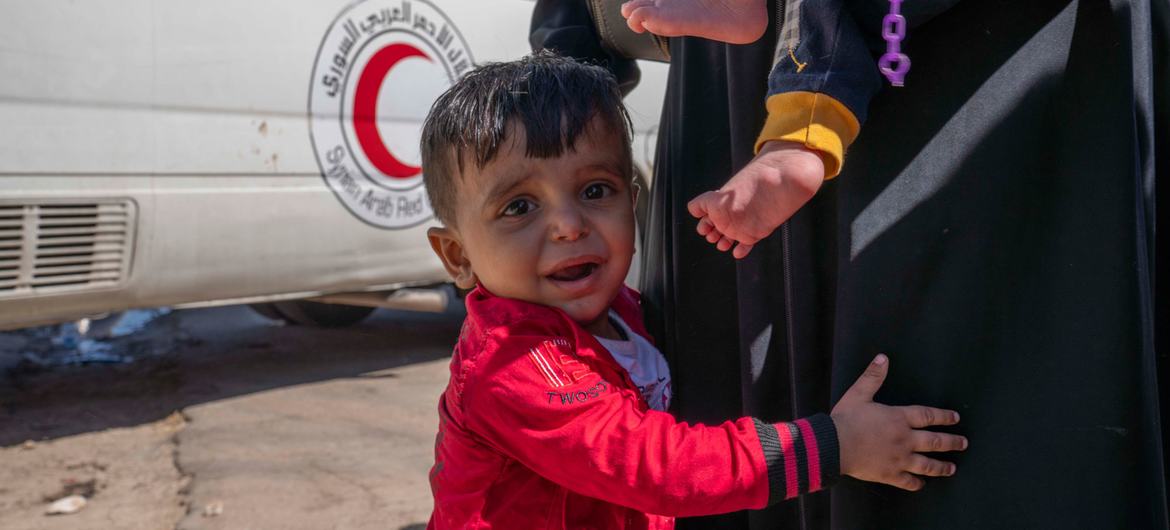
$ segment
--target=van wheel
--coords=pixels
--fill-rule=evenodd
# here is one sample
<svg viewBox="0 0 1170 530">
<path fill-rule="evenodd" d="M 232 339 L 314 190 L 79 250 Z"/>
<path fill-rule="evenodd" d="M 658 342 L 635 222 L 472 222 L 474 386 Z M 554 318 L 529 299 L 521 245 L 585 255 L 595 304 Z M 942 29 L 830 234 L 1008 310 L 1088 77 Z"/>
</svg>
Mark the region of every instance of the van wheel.
<svg viewBox="0 0 1170 530">
<path fill-rule="evenodd" d="M 363 320 L 371 314 L 376 308 L 371 307 L 330 304 L 300 300 L 250 305 L 256 312 L 270 319 L 283 321 L 290 324 L 320 327 L 342 327 L 355 324 Z"/>
</svg>

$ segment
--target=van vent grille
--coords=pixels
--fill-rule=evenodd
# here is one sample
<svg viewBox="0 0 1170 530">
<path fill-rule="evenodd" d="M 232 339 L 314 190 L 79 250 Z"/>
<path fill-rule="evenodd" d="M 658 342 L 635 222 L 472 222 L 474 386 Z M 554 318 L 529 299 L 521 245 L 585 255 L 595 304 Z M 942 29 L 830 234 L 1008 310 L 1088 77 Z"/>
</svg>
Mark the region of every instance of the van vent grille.
<svg viewBox="0 0 1170 530">
<path fill-rule="evenodd" d="M 119 284 L 128 274 L 135 213 L 133 205 L 129 200 L 97 202 L 51 202 L 28 204 L 0 203 L 0 298 L 26 295 L 47 294 L 53 292 L 107 288 Z"/>
</svg>

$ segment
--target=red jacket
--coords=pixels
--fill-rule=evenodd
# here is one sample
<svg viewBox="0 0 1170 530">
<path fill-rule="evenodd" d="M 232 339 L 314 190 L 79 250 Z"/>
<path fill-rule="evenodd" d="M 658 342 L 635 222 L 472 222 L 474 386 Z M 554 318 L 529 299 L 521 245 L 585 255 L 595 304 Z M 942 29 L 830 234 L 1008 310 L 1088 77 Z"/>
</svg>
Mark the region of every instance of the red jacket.
<svg viewBox="0 0 1170 530">
<path fill-rule="evenodd" d="M 440 424 L 430 478 L 435 504 L 428 529 L 671 529 L 675 518 L 761 508 L 773 502 L 823 488 L 838 472 L 837 438 L 831 420 L 825 415 L 773 425 L 748 417 L 714 426 L 681 424 L 670 414 L 649 409 L 627 374 L 592 335 L 558 309 L 494 296 L 480 287 L 466 297 L 467 316 L 450 365 L 451 377 L 439 404 Z M 611 306 L 634 331 L 645 336 L 636 292 L 624 288 Z"/>
</svg>

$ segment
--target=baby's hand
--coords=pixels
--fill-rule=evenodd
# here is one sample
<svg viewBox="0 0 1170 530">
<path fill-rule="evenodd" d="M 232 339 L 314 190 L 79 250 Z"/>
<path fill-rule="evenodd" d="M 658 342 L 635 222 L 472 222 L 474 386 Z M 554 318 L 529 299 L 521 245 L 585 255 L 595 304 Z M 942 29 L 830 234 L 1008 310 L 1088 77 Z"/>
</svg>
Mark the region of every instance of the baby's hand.
<svg viewBox="0 0 1170 530">
<path fill-rule="evenodd" d="M 687 204 L 691 215 L 699 219 L 696 231 L 723 252 L 733 248 L 733 257 L 743 259 L 758 241 L 769 235 L 814 196 L 824 180 L 825 172 L 824 163 L 817 151 L 811 150 L 798 143 L 782 141 L 771 141 L 764 144 L 757 156 L 717 191 L 702 193 Z"/>
<path fill-rule="evenodd" d="M 879 354 L 864 373 L 844 395 L 830 414 L 837 428 L 840 450 L 841 474 L 868 481 L 882 483 L 915 492 L 925 485 L 920 476 L 942 477 L 954 475 L 954 464 L 933 459 L 919 453 L 966 450 L 968 443 L 966 437 L 916 429 L 932 426 L 953 425 L 959 421 L 958 412 L 922 406 L 888 406 L 873 402 L 873 397 L 883 383 L 888 371 L 888 357 Z"/>
</svg>

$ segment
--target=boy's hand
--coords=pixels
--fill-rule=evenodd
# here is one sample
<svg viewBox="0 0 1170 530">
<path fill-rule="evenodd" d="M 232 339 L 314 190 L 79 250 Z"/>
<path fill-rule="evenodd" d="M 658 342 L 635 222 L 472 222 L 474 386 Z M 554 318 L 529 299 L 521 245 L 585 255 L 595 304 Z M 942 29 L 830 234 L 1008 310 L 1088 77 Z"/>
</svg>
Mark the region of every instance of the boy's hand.
<svg viewBox="0 0 1170 530">
<path fill-rule="evenodd" d="M 915 492 L 923 487 L 924 481 L 916 475 L 937 477 L 954 475 L 954 464 L 933 459 L 919 453 L 966 450 L 968 443 L 966 437 L 917 429 L 931 426 L 954 425 L 960 420 L 957 412 L 922 406 L 888 406 L 873 402 L 873 397 L 883 383 L 888 371 L 888 357 L 879 354 L 862 375 L 844 395 L 830 414 L 837 428 L 840 450 L 841 474 L 868 481 L 882 483 Z"/>
<path fill-rule="evenodd" d="M 799 143 L 783 141 L 768 141 L 761 149 L 757 156 L 717 191 L 702 193 L 687 204 L 691 215 L 699 219 L 696 231 L 723 252 L 733 248 L 733 256 L 738 259 L 746 257 L 756 243 L 766 237 L 791 216 L 814 195 L 824 181 L 825 167 L 819 153 Z"/>
</svg>

